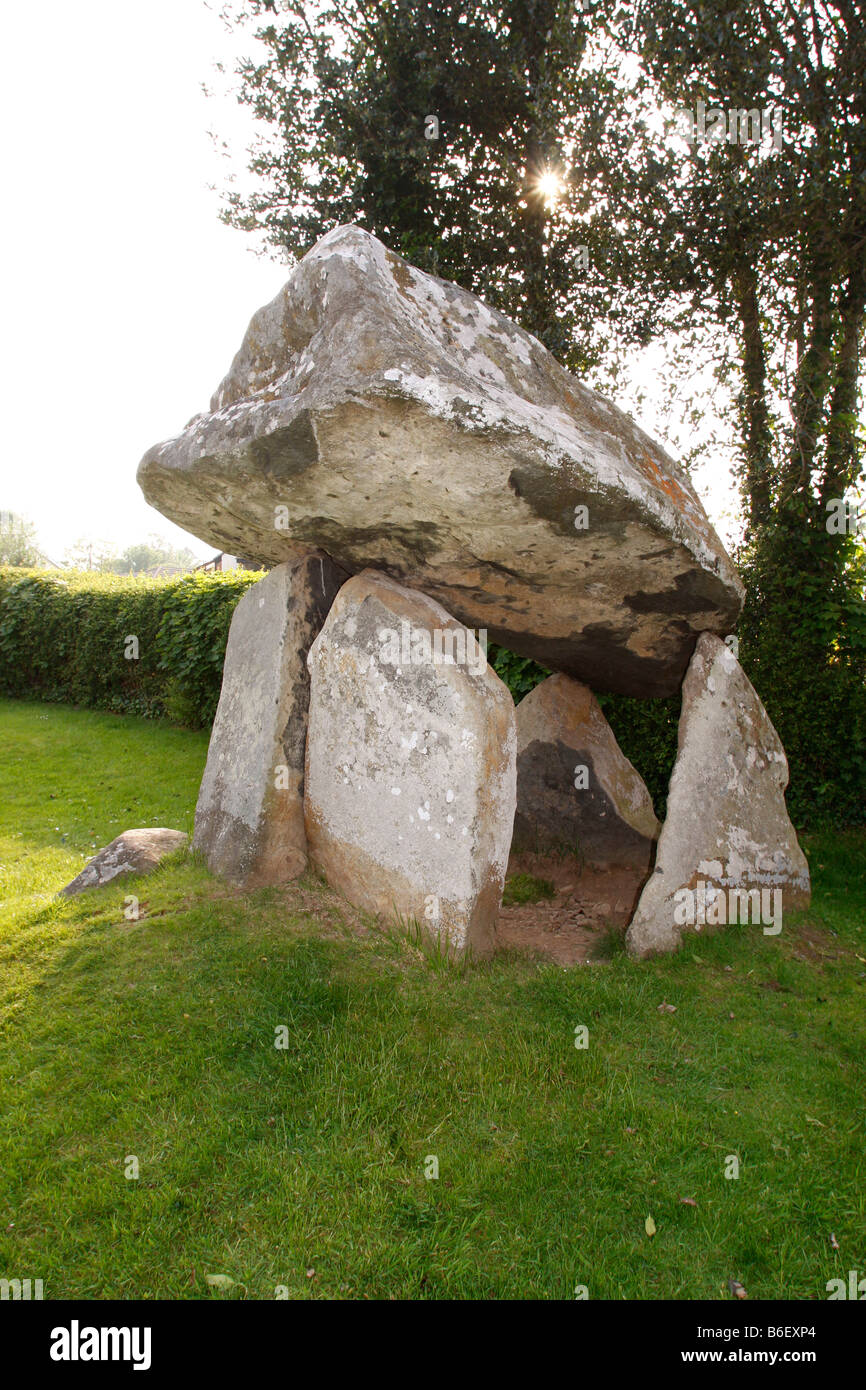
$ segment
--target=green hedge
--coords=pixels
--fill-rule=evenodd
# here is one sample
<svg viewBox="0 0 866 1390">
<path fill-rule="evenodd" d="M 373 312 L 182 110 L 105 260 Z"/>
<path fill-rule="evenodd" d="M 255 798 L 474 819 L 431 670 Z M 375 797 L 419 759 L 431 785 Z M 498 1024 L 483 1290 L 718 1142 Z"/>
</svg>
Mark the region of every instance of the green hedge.
<svg viewBox="0 0 866 1390">
<path fill-rule="evenodd" d="M 0 693 L 150 716 L 164 715 L 194 727 L 210 725 L 215 713 L 231 616 L 239 597 L 263 573 L 239 570 L 158 580 L 97 574 L 0 568 Z M 785 623 L 769 621 L 773 606 L 768 577 L 751 574 L 752 597 L 741 622 L 741 657 L 786 745 L 791 781 L 787 804 L 796 824 L 861 823 L 866 817 L 866 696 L 863 678 L 866 636 L 859 573 L 853 576 L 853 598 L 846 593 L 826 616 L 834 631 L 844 631 L 830 666 L 817 654 L 808 662 L 795 641 L 797 614 L 802 611 L 814 627 L 816 605 L 791 599 Z M 646 782 L 659 817 L 665 814 L 667 789 L 676 754 L 680 699 L 642 700 L 603 694 L 599 700 L 621 747 Z M 491 644 L 489 661 L 518 701 L 548 674 L 540 665 Z M 126 659 L 127 637 L 138 638 L 138 659 Z M 851 609 L 844 625 L 838 617 Z"/>
<path fill-rule="evenodd" d="M 235 605 L 244 591 L 263 574 L 244 570 L 188 575 L 169 580 L 65 571 L 42 571 L 0 567 L 0 690 L 2 694 L 156 717 L 165 715 L 192 728 L 210 725 L 218 702 L 228 630 Z M 675 755 L 679 700 L 641 701 L 603 695 L 600 701 L 622 747 L 646 781 L 658 813 L 663 814 L 669 777 Z M 489 659 L 517 702 L 549 673 L 536 663 L 491 644 Z M 129 636 L 138 638 L 138 659 L 128 659 L 125 654 Z"/>
<path fill-rule="evenodd" d="M 167 580 L 63 571 L 43 571 L 0 568 L 0 693 L 154 717 L 165 715 L 195 727 L 212 723 L 218 701 L 228 629 L 237 600 L 262 574 L 239 570 L 222 573 L 191 574 Z"/>
<path fill-rule="evenodd" d="M 738 567 L 747 589 L 746 603 L 739 622 L 740 660 L 761 697 L 785 748 L 791 777 L 786 800 L 795 825 L 826 826 L 866 823 L 866 550 L 856 535 L 838 537 L 827 532 L 822 518 L 808 525 L 800 514 L 785 518 L 755 552 L 738 555 Z M 842 564 L 832 553 L 834 545 L 843 550 Z"/>
</svg>

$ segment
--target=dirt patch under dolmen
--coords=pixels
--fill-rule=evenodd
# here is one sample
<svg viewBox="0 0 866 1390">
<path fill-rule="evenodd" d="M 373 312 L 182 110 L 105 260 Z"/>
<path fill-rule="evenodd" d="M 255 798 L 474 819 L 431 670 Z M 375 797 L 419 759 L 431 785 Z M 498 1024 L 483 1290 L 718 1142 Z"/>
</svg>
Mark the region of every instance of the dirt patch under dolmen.
<svg viewBox="0 0 866 1390">
<path fill-rule="evenodd" d="M 563 966 L 578 964 L 609 952 L 612 939 L 624 934 L 647 876 L 647 872 L 623 867 L 605 868 L 583 864 L 576 856 L 521 852 L 511 854 L 507 872 L 505 901 L 499 915 L 496 932 L 496 950 L 518 950 L 548 956 Z M 553 895 L 522 903 L 510 902 L 509 884 L 521 884 L 523 875 L 549 884 Z"/>
</svg>

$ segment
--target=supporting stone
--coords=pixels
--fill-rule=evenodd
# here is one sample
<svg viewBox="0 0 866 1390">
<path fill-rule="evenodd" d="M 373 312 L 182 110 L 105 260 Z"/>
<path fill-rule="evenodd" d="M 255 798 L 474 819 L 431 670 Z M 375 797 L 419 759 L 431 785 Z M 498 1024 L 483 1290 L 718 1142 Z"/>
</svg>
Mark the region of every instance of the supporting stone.
<svg viewBox="0 0 866 1390">
<path fill-rule="evenodd" d="M 666 819 L 659 840 L 655 869 L 643 891 L 626 937 L 628 952 L 638 957 L 677 949 L 684 931 L 750 922 L 773 936 L 782 928 L 782 912 L 808 906 L 810 891 L 809 870 L 786 810 L 784 792 L 788 782 L 787 762 L 780 740 L 760 700 L 731 651 L 717 638 L 705 632 L 699 639 L 684 683 L 677 758 L 670 785 Z"/>
<path fill-rule="evenodd" d="M 279 565 L 244 594 L 233 615 L 226 653 L 222 688 L 196 810 L 194 841 L 214 873 L 248 887 L 279 883 L 300 875 L 307 863 L 303 808 L 304 759 L 309 693 L 307 654 L 346 575 L 326 555 L 316 555 Z"/>
<path fill-rule="evenodd" d="M 517 708 L 517 808 L 514 827 L 513 849 L 541 853 L 560 850 L 571 852 L 581 861 L 599 867 L 630 867 L 649 873 L 660 828 L 645 783 L 621 751 L 593 693 L 586 686 L 563 675 L 551 676 L 526 695 Z"/>
<path fill-rule="evenodd" d="M 305 807 L 311 862 L 337 891 L 366 910 L 424 928 L 450 952 L 483 955 L 492 950 L 511 837 L 515 804 L 516 726 L 513 702 L 506 687 L 486 664 L 484 649 L 439 604 L 375 571 L 365 571 L 343 586 L 310 653 L 311 691 Z"/>
</svg>

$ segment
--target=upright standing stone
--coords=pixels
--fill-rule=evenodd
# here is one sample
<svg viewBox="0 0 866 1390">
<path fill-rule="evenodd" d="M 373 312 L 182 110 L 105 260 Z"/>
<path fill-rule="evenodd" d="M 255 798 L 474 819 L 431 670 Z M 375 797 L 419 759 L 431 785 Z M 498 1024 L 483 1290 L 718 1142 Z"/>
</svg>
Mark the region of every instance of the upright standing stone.
<svg viewBox="0 0 866 1390">
<path fill-rule="evenodd" d="M 707 632 L 700 637 L 685 680 L 678 736 L 678 754 L 670 785 L 666 819 L 660 836 L 655 869 L 645 887 L 626 936 L 630 954 L 641 957 L 678 948 L 684 929 L 760 922 L 768 934 L 776 934 L 782 925 L 781 911 L 808 906 L 810 891 L 809 870 L 784 804 L 789 771 L 781 742 L 757 694 L 730 649 Z"/>
<path fill-rule="evenodd" d="M 309 698 L 308 652 L 346 575 L 324 554 L 279 565 L 244 594 L 233 615 L 226 653 L 222 688 L 195 815 L 194 847 L 203 852 L 213 872 L 249 887 L 282 882 L 301 874 L 306 865 L 303 801 L 304 756 Z"/>
<path fill-rule="evenodd" d="M 343 586 L 310 653 L 311 690 L 305 804 L 311 862 L 336 889 L 358 906 L 387 917 L 417 922 L 451 951 L 484 954 L 492 950 L 515 813 L 515 710 L 508 690 L 486 663 L 484 649 L 438 603 L 374 571 L 364 571 Z"/>
<path fill-rule="evenodd" d="M 517 807 L 514 829 L 514 849 L 542 852 L 562 847 L 572 849 L 589 864 L 606 867 L 625 866 L 649 873 L 659 829 L 649 794 L 637 771 L 621 751 L 593 693 L 586 686 L 563 675 L 553 675 L 527 694 L 517 707 Z"/>
</svg>

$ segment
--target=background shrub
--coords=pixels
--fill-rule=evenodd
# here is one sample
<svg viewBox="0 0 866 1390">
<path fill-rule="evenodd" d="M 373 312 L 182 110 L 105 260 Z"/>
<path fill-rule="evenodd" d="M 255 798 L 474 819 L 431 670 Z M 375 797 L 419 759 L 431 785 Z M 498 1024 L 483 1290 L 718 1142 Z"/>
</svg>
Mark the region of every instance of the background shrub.
<svg viewBox="0 0 866 1390">
<path fill-rule="evenodd" d="M 154 717 L 166 715 L 196 728 L 211 723 L 219 696 L 225 648 L 232 612 L 241 595 L 262 573 L 238 570 L 221 573 L 190 574 L 166 580 L 71 571 L 56 572 L 2 568 L 0 572 L 0 693 Z M 138 659 L 125 658 L 128 637 L 138 638 Z"/>
<path fill-rule="evenodd" d="M 163 715 L 194 728 L 211 724 L 219 697 L 227 637 L 235 603 L 264 572 L 193 573 L 166 580 L 102 574 L 0 568 L 0 693 L 155 717 Z M 866 635 L 860 594 L 864 576 L 852 570 L 834 605 L 818 605 L 777 582 L 777 569 L 749 570 L 749 601 L 740 622 L 742 660 L 784 742 L 790 766 L 789 810 L 796 825 L 857 824 L 866 821 Z M 601 694 L 598 699 L 622 749 L 646 782 L 658 816 L 664 818 L 668 785 L 676 754 L 680 696 L 660 700 Z M 550 673 L 534 662 L 491 643 L 487 658 L 518 702 Z M 801 630 L 808 636 L 820 619 L 844 635 L 836 642 L 832 665 L 822 661 L 820 647 L 807 659 Z M 138 637 L 139 660 L 125 659 L 125 640 Z M 785 624 L 772 624 L 768 615 L 784 607 Z"/>
</svg>

